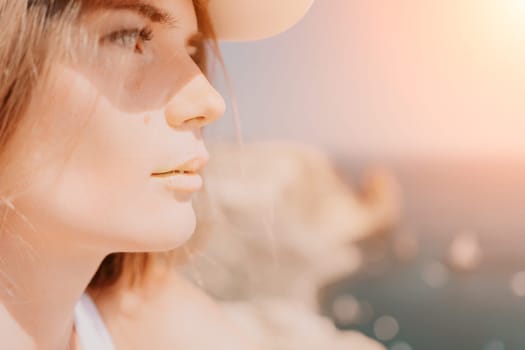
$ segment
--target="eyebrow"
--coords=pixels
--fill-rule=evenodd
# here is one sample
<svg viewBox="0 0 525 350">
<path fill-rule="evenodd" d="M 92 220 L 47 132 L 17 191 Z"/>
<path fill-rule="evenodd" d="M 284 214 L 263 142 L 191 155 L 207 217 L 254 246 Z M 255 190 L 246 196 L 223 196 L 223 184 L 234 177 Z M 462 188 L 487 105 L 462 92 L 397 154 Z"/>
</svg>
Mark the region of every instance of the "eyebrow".
<svg viewBox="0 0 525 350">
<path fill-rule="evenodd" d="M 148 3 L 142 0 L 95 0 L 90 4 L 94 7 L 99 8 L 121 10 L 131 10 L 148 19 L 156 23 L 165 24 L 169 26 L 175 26 L 176 20 L 169 12 L 161 8 Z M 198 46 L 204 43 L 207 38 L 200 30 L 191 35 L 187 41 L 190 46 Z"/>
<path fill-rule="evenodd" d="M 166 24 L 172 26 L 174 26 L 176 22 L 175 18 L 168 12 L 165 10 L 141 0 L 105 0 L 99 1 L 96 1 L 97 7 L 106 9 L 129 10 L 133 11 L 146 18 L 156 23 Z"/>
</svg>

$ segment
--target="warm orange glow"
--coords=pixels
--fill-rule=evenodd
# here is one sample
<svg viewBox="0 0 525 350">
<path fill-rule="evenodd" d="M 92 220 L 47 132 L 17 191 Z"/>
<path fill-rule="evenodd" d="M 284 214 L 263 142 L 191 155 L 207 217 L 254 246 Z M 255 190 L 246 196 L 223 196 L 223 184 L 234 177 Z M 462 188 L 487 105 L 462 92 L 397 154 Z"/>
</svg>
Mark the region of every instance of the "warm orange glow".
<svg viewBox="0 0 525 350">
<path fill-rule="evenodd" d="M 346 23 L 346 32 L 330 33 L 325 39 L 334 47 L 323 51 L 338 53 L 330 65 L 319 65 L 319 76 L 331 74 L 334 78 L 327 92 L 326 101 L 347 101 L 359 93 L 361 97 L 346 108 L 355 108 L 358 112 L 350 113 L 343 118 L 337 111 L 324 114 L 337 116 L 332 125 L 344 125 L 339 129 L 341 134 L 331 138 L 335 148 L 354 150 L 359 154 L 375 147 L 374 152 L 412 153 L 416 152 L 448 154 L 523 154 L 525 150 L 525 105 L 523 96 L 525 89 L 525 0 L 447 0 L 435 2 L 431 0 L 392 2 L 375 0 L 368 2 L 349 3 L 340 19 Z M 348 130 L 358 130 L 349 138 Z"/>
<path fill-rule="evenodd" d="M 479 7 L 485 11 L 483 22 L 478 24 L 485 27 L 482 32 L 489 32 L 488 34 L 496 35 L 501 39 L 505 39 L 504 41 L 511 39 L 511 41 L 518 39 L 515 43 L 523 44 L 523 40 L 525 35 L 525 0 L 501 0 L 497 1 L 490 1 L 480 2 L 481 6 Z"/>
<path fill-rule="evenodd" d="M 244 130 L 256 138 L 288 136 L 319 144 L 344 154 L 369 155 L 383 155 L 498 156 L 525 158 L 525 0 L 368 0 L 364 1 L 316 1 L 311 12 L 286 40 L 263 43 L 249 58 L 246 51 L 231 51 L 231 66 L 243 64 L 236 79 L 238 100 L 244 104 L 241 109 L 251 117 Z M 252 92 L 253 81 L 257 81 L 258 95 Z M 281 54 L 277 59 L 272 50 Z"/>
<path fill-rule="evenodd" d="M 523 0 L 512 0 L 502 1 L 500 0 L 502 5 L 508 12 L 511 18 L 517 21 L 522 24 L 524 23 L 525 15 L 525 1 Z M 521 26 L 525 28 L 525 26 Z"/>
</svg>

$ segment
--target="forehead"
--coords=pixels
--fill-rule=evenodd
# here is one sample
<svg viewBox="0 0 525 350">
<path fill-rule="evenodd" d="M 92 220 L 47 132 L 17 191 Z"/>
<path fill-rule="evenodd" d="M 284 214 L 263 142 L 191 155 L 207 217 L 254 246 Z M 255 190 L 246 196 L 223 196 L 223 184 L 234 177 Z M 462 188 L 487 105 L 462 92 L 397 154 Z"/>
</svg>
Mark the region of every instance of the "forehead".
<svg viewBox="0 0 525 350">
<path fill-rule="evenodd" d="M 84 3 L 89 10 L 99 11 L 104 10 L 125 10 L 132 11 L 152 21 L 179 27 L 188 27 L 197 29 L 197 17 L 193 0 L 89 0 Z"/>
</svg>

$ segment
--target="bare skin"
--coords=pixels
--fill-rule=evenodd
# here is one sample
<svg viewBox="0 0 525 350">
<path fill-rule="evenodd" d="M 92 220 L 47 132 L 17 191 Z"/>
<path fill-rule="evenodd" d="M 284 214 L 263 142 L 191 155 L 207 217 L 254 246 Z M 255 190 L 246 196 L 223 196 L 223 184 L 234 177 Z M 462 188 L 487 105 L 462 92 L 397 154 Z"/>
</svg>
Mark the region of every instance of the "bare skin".
<svg viewBox="0 0 525 350">
<path fill-rule="evenodd" d="M 144 349 L 185 349 L 210 350 L 220 348 L 239 350 L 256 349 L 255 344 L 250 343 L 248 339 L 244 338 L 241 331 L 230 321 L 225 316 L 215 302 L 190 283 L 173 271 L 169 272 L 161 268 L 152 273 L 142 287 L 137 289 L 129 289 L 121 283 L 110 290 L 100 293 L 95 290 L 89 292 L 101 312 L 103 318 L 111 333 L 117 349 L 139 350 Z"/>
<path fill-rule="evenodd" d="M 169 191 L 150 175 L 155 171 L 195 156 L 205 163 L 208 157 L 201 133 L 203 127 L 219 118 L 224 113 L 224 102 L 191 59 L 195 48 L 190 44 L 198 29 L 192 0 L 152 0 L 147 3 L 161 8 L 177 19 L 177 26 L 156 23 L 131 10 L 109 10 L 102 16 L 87 16 L 84 24 L 89 31 L 109 40 L 102 40 L 96 65 L 58 63 L 53 67 L 49 85 L 35 93 L 24 124 L 14 138 L 15 143 L 30 145 L 18 156 L 17 171 L 30 173 L 29 187 L 9 202 L 16 209 L 5 218 L 4 231 L 0 237 L 0 336 L 2 348 L 25 350 L 78 349 L 73 327 L 73 309 L 105 255 L 117 251 L 164 251 L 180 246 L 192 235 L 196 226 L 191 194 Z M 224 342 L 227 349 L 246 348 L 238 344 L 216 306 L 197 289 L 171 272 L 167 276 L 151 278 L 148 287 L 138 293 L 116 288 L 106 295 L 92 291 L 119 349 L 172 348 L 193 349 L 211 349 Z M 149 41 L 136 36 L 107 36 L 123 28 L 151 28 L 154 38 Z M 203 329 L 210 333 L 205 338 L 201 334 Z"/>
</svg>

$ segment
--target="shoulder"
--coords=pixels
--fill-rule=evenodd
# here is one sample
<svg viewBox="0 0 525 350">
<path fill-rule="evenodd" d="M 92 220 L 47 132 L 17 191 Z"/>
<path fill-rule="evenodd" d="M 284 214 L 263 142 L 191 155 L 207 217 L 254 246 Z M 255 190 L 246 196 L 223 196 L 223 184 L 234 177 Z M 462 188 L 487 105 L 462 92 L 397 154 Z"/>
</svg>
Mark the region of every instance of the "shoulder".
<svg viewBox="0 0 525 350">
<path fill-rule="evenodd" d="M 199 289 L 174 272 L 153 274 L 145 284 L 143 288 L 112 293 L 110 297 L 101 298 L 97 303 L 100 307 L 104 318 L 107 322 L 117 348 L 136 349 L 152 348 L 157 349 L 171 349 L 176 348 L 202 350 L 220 349 L 243 350 L 255 349 L 220 308 L 217 303 Z"/>
</svg>

